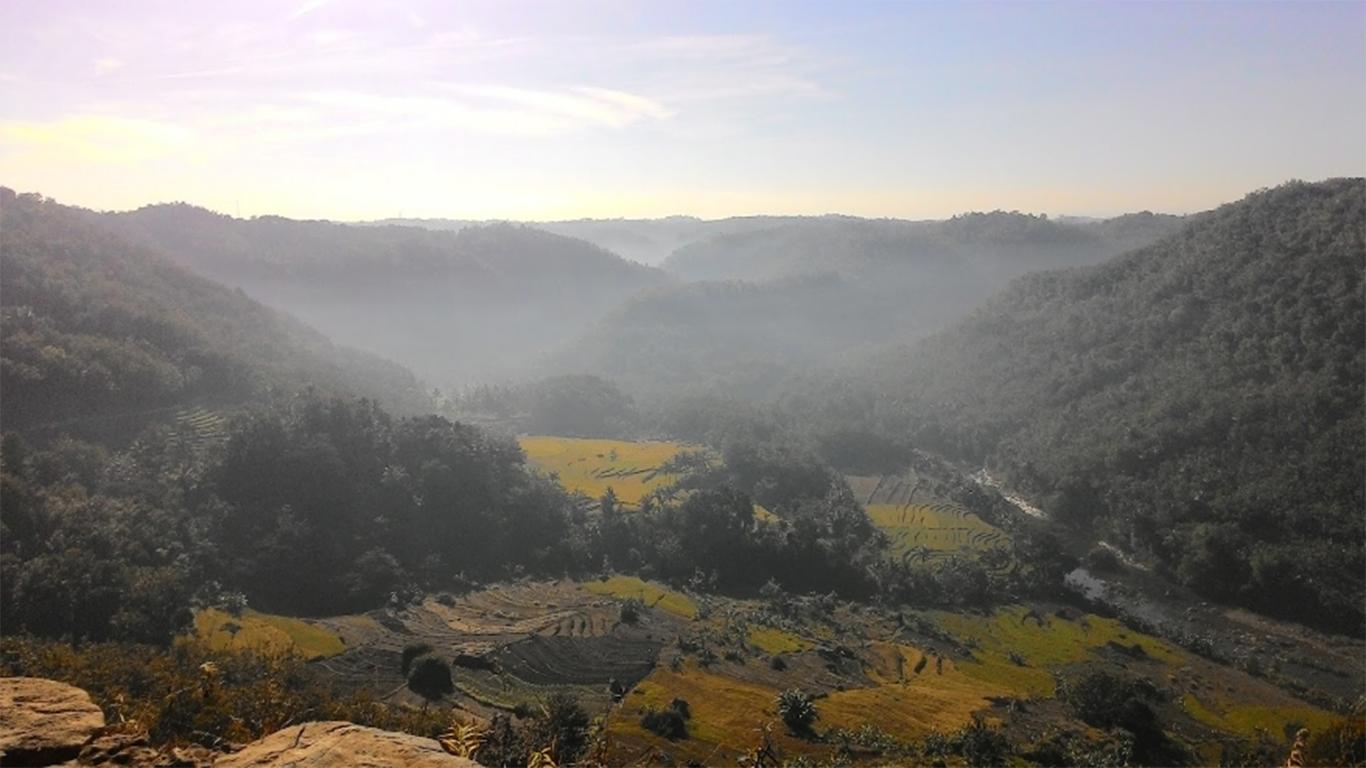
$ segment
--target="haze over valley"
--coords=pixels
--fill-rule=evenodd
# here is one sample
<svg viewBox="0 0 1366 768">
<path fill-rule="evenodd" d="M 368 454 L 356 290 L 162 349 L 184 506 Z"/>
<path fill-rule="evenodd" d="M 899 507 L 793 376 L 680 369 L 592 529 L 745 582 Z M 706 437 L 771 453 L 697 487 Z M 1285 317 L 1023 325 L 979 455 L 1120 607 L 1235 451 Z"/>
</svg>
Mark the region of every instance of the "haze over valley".
<svg viewBox="0 0 1366 768">
<path fill-rule="evenodd" d="M 1366 765 L 1366 140 L 1366 60 L 1361 4 L 677 6 L 415 4 L 387 9 L 347 0 L 313 0 L 295 7 L 101 9 L 13 3 L 0 12 L 0 541 L 0 765 L 983 766 Z"/>
</svg>

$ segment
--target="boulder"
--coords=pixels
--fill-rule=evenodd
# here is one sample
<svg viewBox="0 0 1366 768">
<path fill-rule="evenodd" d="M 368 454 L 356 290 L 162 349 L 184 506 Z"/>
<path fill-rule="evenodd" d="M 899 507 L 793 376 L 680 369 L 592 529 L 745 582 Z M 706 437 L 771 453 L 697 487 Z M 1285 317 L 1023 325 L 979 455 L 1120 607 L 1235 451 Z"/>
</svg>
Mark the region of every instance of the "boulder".
<svg viewBox="0 0 1366 768">
<path fill-rule="evenodd" d="M 245 768 L 257 766 L 290 766 L 294 768 L 333 766 L 340 768 L 478 768 L 478 764 L 445 752 L 435 740 L 399 733 L 380 730 L 339 721 L 307 723 L 278 731 L 246 746 L 236 753 L 218 758 L 213 768 Z"/>
<path fill-rule="evenodd" d="M 22 677 L 0 678 L 0 764 L 36 766 L 59 764 L 76 758 L 86 743 L 106 725 L 104 715 L 85 691 L 70 685 L 42 678 Z"/>
</svg>

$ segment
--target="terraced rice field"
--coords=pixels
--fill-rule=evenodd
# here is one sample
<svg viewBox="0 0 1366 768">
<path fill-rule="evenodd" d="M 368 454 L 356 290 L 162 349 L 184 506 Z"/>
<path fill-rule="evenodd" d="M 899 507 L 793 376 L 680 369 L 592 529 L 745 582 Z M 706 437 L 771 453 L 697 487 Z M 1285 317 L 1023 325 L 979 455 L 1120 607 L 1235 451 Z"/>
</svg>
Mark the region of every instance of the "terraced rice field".
<svg viewBox="0 0 1366 768">
<path fill-rule="evenodd" d="M 660 472 L 660 466 L 682 451 L 696 448 L 681 443 L 660 441 L 635 442 L 618 440 L 573 438 L 550 436 L 527 436 L 518 440 L 531 464 L 543 471 L 558 475 L 561 484 L 568 490 L 580 492 L 596 501 L 610 486 L 621 503 L 635 505 L 650 492 L 675 480 L 674 476 Z"/>
<path fill-rule="evenodd" d="M 874 524 L 889 536 L 891 553 L 896 558 L 925 561 L 950 555 L 974 553 L 1007 546 L 1010 541 L 1004 533 L 957 505 L 941 502 L 930 504 L 908 504 L 904 505 L 874 504 L 866 507 L 867 513 Z"/>
<path fill-rule="evenodd" d="M 633 633 L 587 638 L 534 635 L 503 647 L 495 657 L 499 667 L 504 673 L 529 683 L 540 685 L 566 684 L 579 685 L 597 685 L 604 688 L 614 679 L 628 686 L 645 677 L 653 669 L 663 642 Z"/>
<path fill-rule="evenodd" d="M 194 637 L 214 649 L 253 649 L 283 653 L 294 653 L 309 659 L 318 659 L 338 655 L 347 649 L 338 635 L 320 626 L 295 618 L 261 613 L 247 609 L 238 617 L 216 609 L 204 609 L 197 612 L 194 619 Z"/>
<path fill-rule="evenodd" d="M 458 597 L 442 596 L 402 608 L 306 622 L 247 611 L 237 619 L 219 611 L 202 611 L 196 618 L 197 634 L 210 643 L 273 648 L 305 654 L 344 683 L 368 688 L 390 701 L 422 705 L 404 686 L 398 663 L 404 645 L 423 641 L 454 662 L 457 693 L 451 702 L 483 718 L 563 691 L 577 696 L 592 713 L 607 713 L 613 764 L 731 764 L 759 741 L 759 729 L 771 722 L 773 741 L 783 758 L 831 759 L 830 742 L 794 738 L 783 728 L 774 706 L 780 690 L 800 687 L 817 696 L 818 733 L 870 725 L 903 739 L 956 731 L 975 715 L 1029 729 L 1069 716 L 1056 697 L 1056 676 L 1099 665 L 1149 679 L 1165 692 L 1161 716 L 1205 759 L 1217 761 L 1222 742 L 1232 734 L 1250 738 L 1264 732 L 1278 740 L 1287 727 L 1326 727 L 1332 716 L 1263 680 L 1217 664 L 1109 619 L 1054 605 L 1008 606 L 986 613 L 880 611 L 842 604 L 832 613 L 802 613 L 774 618 L 760 601 L 708 597 L 709 617 L 698 621 L 696 604 L 686 595 L 634 577 L 616 576 L 593 582 L 554 581 L 505 583 Z M 688 738 L 670 742 L 641 728 L 644 711 L 665 708 L 677 697 L 689 702 Z M 632 625 L 619 621 L 620 600 L 635 597 L 650 607 Z M 620 703 L 613 703 L 608 684 L 613 679 L 630 690 Z M 1028 700 L 1022 716 L 1002 704 L 1008 700 Z"/>
</svg>

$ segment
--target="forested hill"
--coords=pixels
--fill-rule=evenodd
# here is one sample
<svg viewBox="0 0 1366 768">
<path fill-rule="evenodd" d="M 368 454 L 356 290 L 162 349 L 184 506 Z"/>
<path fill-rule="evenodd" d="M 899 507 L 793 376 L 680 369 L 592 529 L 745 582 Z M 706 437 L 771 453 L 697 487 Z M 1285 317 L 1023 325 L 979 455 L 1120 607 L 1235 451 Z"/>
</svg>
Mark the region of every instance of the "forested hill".
<svg viewBox="0 0 1366 768">
<path fill-rule="evenodd" d="M 1142 213 L 1089 223 L 1065 223 L 1038 216 L 997 211 L 989 213 L 968 213 L 943 221 L 876 220 L 833 216 L 774 221 L 767 227 L 718 234 L 681 247 L 666 260 L 663 268 L 687 280 L 769 280 L 788 276 L 835 270 L 846 276 L 875 284 L 891 280 L 901 284 L 939 274 L 967 276 L 973 283 L 999 286 L 1007 278 L 1037 269 L 1093 263 L 1149 243 L 1178 229 L 1182 217 Z"/>
<path fill-rule="evenodd" d="M 287 309 L 340 342 L 383 354 L 410 367 L 442 387 L 467 379 L 510 375 L 556 343 L 581 331 L 627 295 L 665 280 L 663 272 L 625 260 L 595 245 L 523 226 L 498 224 L 465 227 L 456 232 L 397 226 L 358 226 L 267 217 L 242 220 L 181 204 L 154 206 L 100 217 L 138 241 L 155 247 L 182 265 L 233 286 L 270 305 Z"/>
<path fill-rule="evenodd" d="M 928 335 L 963 317 L 1012 278 L 1029 269 L 1095 262 L 1135 244 L 1147 244 L 1178 227 L 1182 218 L 1141 213 L 1089 224 L 1060 224 L 1041 217 L 994 213 L 969 214 L 941 222 L 915 222 L 838 217 L 735 220 L 763 227 L 711 237 L 679 249 L 665 264 L 676 275 L 701 282 L 673 284 L 636 296 L 550 359 L 553 372 L 606 374 L 638 396 L 667 395 L 721 389 L 744 398 L 769 398 L 776 384 L 804 372 L 835 367 L 859 348 L 875 348 Z"/>
<path fill-rule="evenodd" d="M 3 271 L 0 385 L 3 389 L 3 421 L 7 431 L 91 417 L 143 413 L 173 406 L 204 403 L 227 404 L 290 395 L 310 385 L 321 392 L 368 396 L 404 412 L 426 411 L 431 405 L 412 373 L 390 362 L 334 345 L 317 332 L 230 289 L 194 275 L 100 226 L 88 211 L 67 207 L 35 195 L 0 188 L 0 267 Z"/>
<path fill-rule="evenodd" d="M 885 401 L 904 414 L 906 431 L 917 443 L 999 469 L 1058 517 L 1141 554 L 1150 554 L 1204 594 L 1278 615 L 1355 632 L 1362 630 L 1366 492 L 1366 348 L 1363 279 L 1366 268 L 1366 179 L 1345 179 L 1316 183 L 1291 183 L 1222 207 L 1169 238 L 1103 265 L 1027 276 L 953 329 L 880 359 L 874 375 Z"/>
</svg>

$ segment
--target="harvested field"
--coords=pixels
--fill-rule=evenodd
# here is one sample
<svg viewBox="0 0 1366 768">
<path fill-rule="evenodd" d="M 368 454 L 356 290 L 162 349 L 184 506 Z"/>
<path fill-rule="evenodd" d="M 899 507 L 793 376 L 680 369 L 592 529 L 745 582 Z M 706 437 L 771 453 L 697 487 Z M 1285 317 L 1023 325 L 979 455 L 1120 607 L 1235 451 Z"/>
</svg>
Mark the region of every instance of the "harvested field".
<svg viewBox="0 0 1366 768">
<path fill-rule="evenodd" d="M 423 607 L 444 622 L 451 629 L 466 634 L 507 635 L 542 634 L 585 636 L 606 634 L 616 622 L 618 609 L 614 602 L 594 594 L 571 582 L 528 582 L 494 586 L 456 598 L 449 607 L 434 599 L 424 601 Z"/>
<path fill-rule="evenodd" d="M 613 678 L 628 687 L 651 672 L 662 646 L 662 641 L 644 637 L 608 636 L 579 638 L 535 635 L 502 647 L 495 657 L 502 672 L 526 682 L 540 685 L 563 684 L 586 685 L 605 685 Z"/>
</svg>

